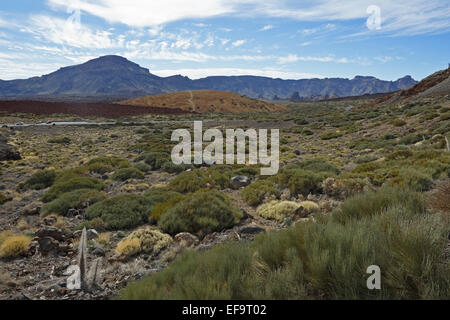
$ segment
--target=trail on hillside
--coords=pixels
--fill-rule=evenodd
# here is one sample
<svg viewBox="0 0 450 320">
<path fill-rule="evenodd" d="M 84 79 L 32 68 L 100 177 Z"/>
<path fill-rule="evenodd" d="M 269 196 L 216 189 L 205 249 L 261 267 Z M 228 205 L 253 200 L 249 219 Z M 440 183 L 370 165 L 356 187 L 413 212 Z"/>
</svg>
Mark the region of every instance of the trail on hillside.
<svg viewBox="0 0 450 320">
<path fill-rule="evenodd" d="M 189 97 L 188 101 L 192 109 L 192 111 L 195 111 L 196 110 L 196 106 L 193 100 L 194 98 L 193 92 L 190 90 L 189 89 L 190 99 Z"/>
</svg>

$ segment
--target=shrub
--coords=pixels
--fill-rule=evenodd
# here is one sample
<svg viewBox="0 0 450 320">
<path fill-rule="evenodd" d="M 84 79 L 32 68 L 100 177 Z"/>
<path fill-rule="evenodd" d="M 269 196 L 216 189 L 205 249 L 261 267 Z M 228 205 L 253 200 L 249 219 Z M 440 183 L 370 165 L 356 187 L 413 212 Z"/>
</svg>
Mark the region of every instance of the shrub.
<svg viewBox="0 0 450 320">
<path fill-rule="evenodd" d="M 175 177 L 169 184 L 169 188 L 174 191 L 182 193 L 194 192 L 208 187 L 213 188 L 223 188 L 228 187 L 229 183 L 229 178 L 225 175 L 214 169 L 211 169 L 207 171 L 201 170 L 196 170 L 184 172 Z"/>
<path fill-rule="evenodd" d="M 137 169 L 132 167 L 130 168 L 124 168 L 120 169 L 113 174 L 112 179 L 116 181 L 125 181 L 129 179 L 143 179 L 144 177 L 143 173 Z"/>
<path fill-rule="evenodd" d="M 93 159 L 92 159 L 85 165 L 88 169 L 92 168 L 93 169 L 103 168 L 103 170 L 107 170 L 109 171 L 100 172 L 89 170 L 92 172 L 102 173 L 114 171 L 110 168 L 116 169 L 115 168 L 123 169 L 121 168 L 127 168 L 131 165 L 130 164 L 126 159 L 111 157 L 98 157 Z"/>
<path fill-rule="evenodd" d="M 144 155 L 144 162 L 150 166 L 152 171 L 153 170 L 160 170 L 164 163 L 170 161 L 170 156 L 168 153 L 162 152 L 151 152 Z"/>
<path fill-rule="evenodd" d="M 361 216 L 349 216 L 343 225 L 332 216 L 320 218 L 315 222 L 300 223 L 288 229 L 258 235 L 253 242 L 230 243 L 217 246 L 208 251 L 186 251 L 164 270 L 150 275 L 139 281 L 130 283 L 121 292 L 120 299 L 154 299 L 170 300 L 175 299 L 197 300 L 206 299 L 266 300 L 279 299 L 447 299 L 450 289 L 449 272 L 444 253 L 448 243 L 447 234 L 449 222 L 439 215 L 430 215 L 421 210 L 410 210 L 409 206 L 404 206 L 404 199 L 394 190 L 391 203 L 382 209 L 371 202 L 377 202 L 372 193 L 364 200 L 370 203 L 363 208 L 370 210 Z M 382 273 L 382 290 L 368 290 L 366 283 L 367 277 L 366 268 L 374 264 L 380 266 Z M 417 198 L 415 193 L 405 192 L 404 197 Z M 423 202 L 419 200 L 418 206 L 424 208 Z"/>
<path fill-rule="evenodd" d="M 39 190 L 44 189 L 51 186 L 54 182 L 56 177 L 56 175 L 55 171 L 51 170 L 44 170 L 37 172 L 30 177 L 30 178 L 25 181 L 23 187 L 28 190 L 28 189 Z"/>
<path fill-rule="evenodd" d="M 450 215 L 450 178 L 445 180 L 438 183 L 428 199 L 428 203 L 431 208 L 436 211 L 442 212 Z"/>
<path fill-rule="evenodd" d="M 172 161 L 167 161 L 161 166 L 162 171 L 170 173 L 179 173 L 187 170 L 192 168 L 192 165 L 187 165 L 183 164 L 179 165 L 174 164 Z"/>
<path fill-rule="evenodd" d="M 289 201 L 272 201 L 262 205 L 257 208 L 257 214 L 267 219 L 271 219 L 276 220 L 281 222 L 286 218 L 293 215 L 294 211 L 300 207 L 300 204 L 295 202 Z"/>
<path fill-rule="evenodd" d="M 300 204 L 300 206 L 304 208 L 308 213 L 318 212 L 320 209 L 319 205 L 316 203 L 312 201 L 302 201 Z"/>
<path fill-rule="evenodd" d="M 90 189 L 81 189 L 66 193 L 61 195 L 56 199 L 48 203 L 45 203 L 42 208 L 42 215 L 48 215 L 52 213 L 56 213 L 60 215 L 66 215 L 69 209 L 81 209 L 103 200 L 107 197 L 103 193 Z"/>
<path fill-rule="evenodd" d="M 264 199 L 269 196 L 274 196 L 279 199 L 280 195 L 280 191 L 275 187 L 275 183 L 272 179 L 268 178 L 269 179 L 258 180 L 247 186 L 242 190 L 241 196 L 248 204 L 252 206 L 256 206 L 262 203 Z"/>
<path fill-rule="evenodd" d="M 433 183 L 432 177 L 424 172 L 421 172 L 412 168 L 401 168 L 397 176 L 392 178 L 387 181 L 388 184 L 392 186 L 398 186 L 411 189 L 417 191 L 425 191 L 429 190 Z"/>
<path fill-rule="evenodd" d="M 5 195 L 0 193 L 0 205 L 2 205 L 10 200 L 10 198 L 9 198 Z"/>
<path fill-rule="evenodd" d="M 316 173 L 320 173 L 339 174 L 340 170 L 334 165 L 324 160 L 320 159 L 309 159 L 311 160 L 306 160 L 290 164 L 284 167 L 284 169 L 301 169 L 309 171 Z"/>
<path fill-rule="evenodd" d="M 14 235 L 6 238 L 2 242 L 0 246 L 0 258 L 15 258 L 25 253 L 28 249 L 31 242 L 31 238 L 27 236 L 21 235 Z"/>
<path fill-rule="evenodd" d="M 412 151 L 408 150 L 399 150 L 394 152 L 393 152 L 386 156 L 386 159 L 389 160 L 401 160 L 406 159 L 412 156 L 413 155 Z"/>
<path fill-rule="evenodd" d="M 342 223 L 344 223 L 351 219 L 360 219 L 368 215 L 380 214 L 395 204 L 401 206 L 410 211 L 411 214 L 417 214 L 424 213 L 426 210 L 422 195 L 404 188 L 402 189 L 391 187 L 383 187 L 376 191 L 356 195 L 346 200 L 338 211 L 333 214 L 333 218 Z"/>
<path fill-rule="evenodd" d="M 99 202 L 89 207 L 86 211 L 86 216 L 90 219 L 100 218 L 102 220 L 106 223 L 107 229 L 111 230 L 126 229 L 135 227 L 144 224 L 148 221 L 149 211 L 151 204 L 152 203 L 143 196 L 134 194 L 127 194 L 125 195 L 121 195 Z"/>
<path fill-rule="evenodd" d="M 194 234 L 198 234 L 202 236 L 215 231 L 219 231 L 231 227 L 242 218 L 242 213 L 237 209 L 233 207 L 225 194 L 215 190 L 209 190 L 198 192 L 188 196 L 166 212 L 159 220 L 158 225 L 163 231 L 172 235 L 182 232 L 188 232 Z"/>
<path fill-rule="evenodd" d="M 150 218 L 149 217 L 150 222 L 158 222 L 161 217 L 162 216 L 170 209 L 185 198 L 186 196 L 179 194 L 173 196 L 166 201 L 162 202 L 156 204 L 151 211 Z"/>
<path fill-rule="evenodd" d="M 396 127 L 401 127 L 407 124 L 406 123 L 404 120 L 400 119 L 395 119 L 393 120 L 392 120 L 391 124 Z"/>
<path fill-rule="evenodd" d="M 140 253 L 157 254 L 171 244 L 173 240 L 169 235 L 162 233 L 158 230 L 147 227 L 132 232 L 128 237 L 119 242 L 115 252 L 127 256 L 134 255 Z"/>
<path fill-rule="evenodd" d="M 324 193 L 329 196 L 336 197 L 340 199 L 345 199 L 350 196 L 354 195 L 363 191 L 365 187 L 368 183 L 361 179 L 340 179 L 331 177 L 326 179 L 322 183 L 322 189 Z"/>
<path fill-rule="evenodd" d="M 288 187 L 292 195 L 296 195 L 301 194 L 306 196 L 310 193 L 314 193 L 319 191 L 321 182 L 325 179 L 327 175 L 323 174 L 315 173 L 301 169 L 287 169 L 282 171 L 279 175 L 279 184 L 285 187 Z"/>
<path fill-rule="evenodd" d="M 135 165 L 135 167 L 136 169 L 142 172 L 147 173 L 151 171 L 152 170 L 151 166 L 150 166 L 144 162 L 140 162 Z"/>
<path fill-rule="evenodd" d="M 140 243 L 139 239 L 135 238 L 131 238 L 131 239 L 126 238 L 121 241 L 118 244 L 115 250 L 116 253 L 122 255 L 126 257 L 130 257 L 139 253 L 141 248 L 140 247 Z"/>
<path fill-rule="evenodd" d="M 342 134 L 344 133 L 336 132 L 332 132 L 325 134 L 320 137 L 323 140 L 329 140 L 338 138 L 344 135 Z"/>
<path fill-rule="evenodd" d="M 57 138 L 53 138 L 48 140 L 48 143 L 55 144 L 69 144 L 71 143 L 71 139 L 67 137 L 59 137 Z"/>
<path fill-rule="evenodd" d="M 100 190 L 104 188 L 104 184 L 98 180 L 94 178 L 83 176 L 79 176 L 77 177 L 71 178 L 67 180 L 62 179 L 57 181 L 44 195 L 42 199 L 43 202 L 49 202 L 59 197 L 61 194 L 81 189 L 91 189 Z"/>
</svg>

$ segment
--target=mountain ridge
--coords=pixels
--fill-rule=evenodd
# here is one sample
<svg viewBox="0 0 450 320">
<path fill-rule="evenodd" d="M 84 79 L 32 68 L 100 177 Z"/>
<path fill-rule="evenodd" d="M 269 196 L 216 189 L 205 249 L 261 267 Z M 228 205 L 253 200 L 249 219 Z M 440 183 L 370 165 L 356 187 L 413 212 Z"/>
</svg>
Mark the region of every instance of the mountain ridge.
<svg viewBox="0 0 450 320">
<path fill-rule="evenodd" d="M 301 98 L 317 97 L 339 97 L 392 92 L 408 88 L 417 83 L 411 76 L 406 76 L 395 81 L 385 81 L 369 76 L 356 76 L 352 79 L 336 78 L 287 80 L 276 78 L 253 76 L 214 76 L 193 80 L 185 76 L 177 75 L 166 77 L 160 77 L 151 73 L 149 69 L 143 67 L 121 56 L 109 55 L 90 60 L 84 63 L 61 68 L 54 72 L 42 76 L 16 80 L 0 80 L 0 99 L 12 100 L 28 98 L 43 100 L 58 100 L 67 101 L 88 99 L 109 100 L 123 100 L 144 96 L 191 90 L 212 90 L 233 92 L 255 98 L 271 100 L 275 97 L 288 98 L 297 92 Z"/>
</svg>

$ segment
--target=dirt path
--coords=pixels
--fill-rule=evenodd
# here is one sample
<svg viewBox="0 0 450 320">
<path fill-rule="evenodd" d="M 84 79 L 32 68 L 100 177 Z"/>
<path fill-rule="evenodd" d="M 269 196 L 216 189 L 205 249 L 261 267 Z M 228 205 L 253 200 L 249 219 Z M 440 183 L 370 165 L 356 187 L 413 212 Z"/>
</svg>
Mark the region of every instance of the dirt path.
<svg viewBox="0 0 450 320">
<path fill-rule="evenodd" d="M 190 107 L 191 105 L 192 111 L 195 111 L 197 107 L 196 106 L 193 100 L 194 98 L 193 92 L 190 90 L 189 89 L 190 98 L 188 100 Z"/>
</svg>

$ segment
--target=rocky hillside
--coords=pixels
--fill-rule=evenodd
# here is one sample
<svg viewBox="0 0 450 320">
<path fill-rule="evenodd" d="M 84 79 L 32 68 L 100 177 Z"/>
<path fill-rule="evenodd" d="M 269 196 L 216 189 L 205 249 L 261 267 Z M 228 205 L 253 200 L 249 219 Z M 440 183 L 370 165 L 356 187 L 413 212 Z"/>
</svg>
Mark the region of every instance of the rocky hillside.
<svg viewBox="0 0 450 320">
<path fill-rule="evenodd" d="M 385 81 L 372 77 L 366 77 L 358 76 L 353 79 L 334 78 L 320 79 L 286 80 L 252 76 L 210 77 L 194 80 L 178 75 L 164 78 L 151 74 L 148 69 L 142 67 L 120 56 L 104 56 L 82 64 L 63 68 L 47 75 L 24 80 L 0 81 L 0 99 L 30 99 L 68 101 L 117 101 L 141 96 L 191 90 L 210 90 L 229 91 L 255 98 L 272 99 L 276 96 L 283 99 L 288 98 L 297 93 L 299 97 L 306 98 L 315 96 L 328 97 L 340 97 L 391 92 L 411 87 L 417 82 L 409 76 L 393 81 Z"/>
<path fill-rule="evenodd" d="M 228 113 L 257 112 L 266 112 L 288 110 L 283 106 L 259 100 L 252 99 L 245 96 L 230 92 L 225 92 L 209 90 L 200 90 L 198 91 L 186 91 L 138 98 L 119 102 L 122 104 L 136 106 L 159 107 L 175 109 L 181 109 L 187 111 L 193 111 L 201 113 L 212 112 Z"/>
<path fill-rule="evenodd" d="M 394 103 L 398 103 L 406 101 L 413 100 L 430 97 L 430 98 L 442 96 L 450 94 L 450 68 L 443 70 L 439 71 L 427 77 L 410 88 L 397 92 L 385 96 L 376 101 L 375 104 L 379 104 L 388 105 Z"/>
</svg>

